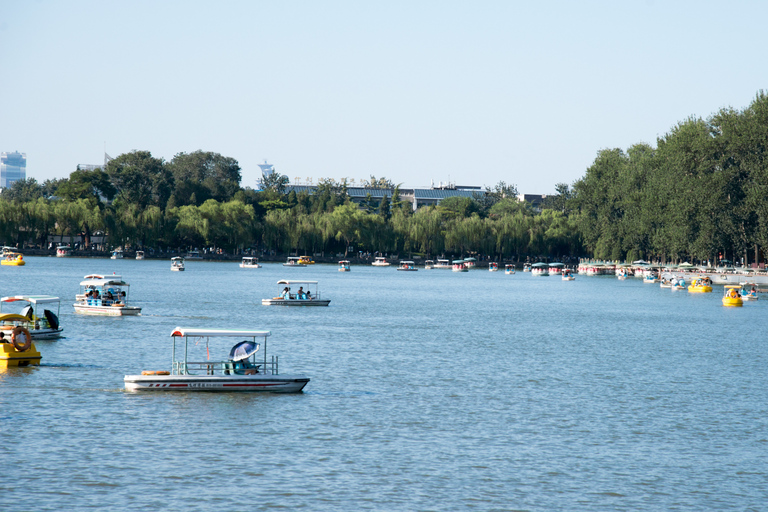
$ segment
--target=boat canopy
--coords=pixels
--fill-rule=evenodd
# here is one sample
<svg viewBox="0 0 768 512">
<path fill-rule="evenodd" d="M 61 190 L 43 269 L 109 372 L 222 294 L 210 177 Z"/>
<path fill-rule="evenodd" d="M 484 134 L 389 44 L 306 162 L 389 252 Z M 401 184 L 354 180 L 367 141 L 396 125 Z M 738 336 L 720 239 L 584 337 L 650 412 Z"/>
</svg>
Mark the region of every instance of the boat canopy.
<svg viewBox="0 0 768 512">
<path fill-rule="evenodd" d="M 178 257 L 172 257 L 171 260 L 174 261 L 183 261 L 184 259 L 184 257 L 180 257 L 176 256 Z"/>
<path fill-rule="evenodd" d="M 60 298 L 52 296 L 44 295 L 18 295 L 16 296 L 3 297 L 0 301 L 3 302 L 8 302 L 23 301 L 28 302 L 34 304 L 53 303 L 60 302 Z"/>
<path fill-rule="evenodd" d="M 549 267 L 555 267 L 559 268 L 560 267 L 564 267 L 564 264 L 562 263 L 557 262 L 555 263 L 551 263 L 550 262 Z"/>
<path fill-rule="evenodd" d="M 404 260 L 400 261 L 400 264 L 411 264 L 411 265 L 415 264 L 414 261 L 407 260 Z"/>
<path fill-rule="evenodd" d="M 0 322 L 15 321 L 30 322 L 30 318 L 22 315 L 10 313 L 0 314 Z"/>
<path fill-rule="evenodd" d="M 466 257 L 464 261 L 470 262 L 473 261 L 477 261 L 476 258 L 472 257 L 468 257 L 467 259 Z"/>
<path fill-rule="evenodd" d="M 727 289 L 741 289 L 742 287 L 742 285 L 725 285 L 724 288 Z"/>
<path fill-rule="evenodd" d="M 459 260 L 453 260 L 452 264 L 460 264 L 465 263 L 465 260 L 463 259 Z"/>
<path fill-rule="evenodd" d="M 348 260 L 341 260 L 340 259 L 339 264 L 348 264 L 351 262 Z"/>
<path fill-rule="evenodd" d="M 289 285 L 298 284 L 317 284 L 318 282 L 319 281 L 298 280 L 280 280 L 276 283 L 279 284 L 285 284 L 291 286 Z"/>
<path fill-rule="evenodd" d="M 93 286 L 97 287 L 110 286 L 123 286 L 127 287 L 129 284 L 121 280 L 119 276 L 111 276 L 119 279 L 110 278 L 104 279 L 91 279 L 80 282 L 80 286 Z"/>
<path fill-rule="evenodd" d="M 266 337 L 271 335 L 271 331 L 238 330 L 214 329 L 204 329 L 190 328 L 176 327 L 171 334 L 171 336 L 197 336 L 202 337 L 206 336 L 225 337 Z"/>
<path fill-rule="evenodd" d="M 544 263 L 536 263 L 531 266 L 534 268 L 548 268 L 549 266 L 548 264 Z"/>
</svg>

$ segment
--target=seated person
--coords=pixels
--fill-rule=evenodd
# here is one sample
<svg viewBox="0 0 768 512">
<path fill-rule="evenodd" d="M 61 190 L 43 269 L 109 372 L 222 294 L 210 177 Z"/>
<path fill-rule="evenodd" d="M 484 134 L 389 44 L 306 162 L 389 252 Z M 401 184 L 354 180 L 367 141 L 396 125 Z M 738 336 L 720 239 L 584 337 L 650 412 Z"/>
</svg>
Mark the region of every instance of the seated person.
<svg viewBox="0 0 768 512">
<path fill-rule="evenodd" d="M 287 287 L 286 286 L 282 292 L 281 292 L 280 296 L 281 298 L 286 299 L 290 298 L 290 289 Z"/>
<path fill-rule="evenodd" d="M 297 293 L 297 299 L 305 299 L 306 297 L 302 287 L 300 287 Z"/>
<path fill-rule="evenodd" d="M 309 290 L 307 290 L 305 296 L 306 299 L 308 300 L 312 300 L 311 293 Z"/>
</svg>

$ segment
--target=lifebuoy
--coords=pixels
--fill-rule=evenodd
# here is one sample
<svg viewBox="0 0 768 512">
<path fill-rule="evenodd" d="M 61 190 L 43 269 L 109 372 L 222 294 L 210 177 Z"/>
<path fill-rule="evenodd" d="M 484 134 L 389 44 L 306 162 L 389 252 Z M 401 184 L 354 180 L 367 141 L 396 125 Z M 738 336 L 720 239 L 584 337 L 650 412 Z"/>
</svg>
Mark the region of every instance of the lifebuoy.
<svg viewBox="0 0 768 512">
<path fill-rule="evenodd" d="M 170 375 L 170 372 L 166 371 L 142 371 L 142 375 Z"/>
<path fill-rule="evenodd" d="M 32 339 L 30 333 L 25 327 L 18 326 L 13 329 L 11 336 L 11 342 L 17 351 L 22 352 L 26 351 L 30 349 L 32 344 Z M 23 342 L 18 341 L 22 334 L 23 336 Z"/>
</svg>

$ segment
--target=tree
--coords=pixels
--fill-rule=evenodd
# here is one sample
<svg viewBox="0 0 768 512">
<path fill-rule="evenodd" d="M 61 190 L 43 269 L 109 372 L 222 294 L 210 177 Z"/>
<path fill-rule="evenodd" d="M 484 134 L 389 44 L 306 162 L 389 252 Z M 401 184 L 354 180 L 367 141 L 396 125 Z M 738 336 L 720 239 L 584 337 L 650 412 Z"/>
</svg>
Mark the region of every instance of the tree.
<svg viewBox="0 0 768 512">
<path fill-rule="evenodd" d="M 134 151 L 122 155 L 108 162 L 106 171 L 116 191 L 118 199 L 138 204 L 141 209 L 152 204 L 165 208 L 173 189 L 173 175 L 165 166 L 163 160 L 152 157 L 151 153 L 147 151 Z"/>
<path fill-rule="evenodd" d="M 192 204 L 192 193 L 198 205 L 209 199 L 214 199 L 220 202 L 225 202 L 231 199 L 240 188 L 241 170 L 238 161 L 230 157 L 225 157 L 218 153 L 198 150 L 192 153 L 177 153 L 167 166 L 173 176 L 174 182 L 173 196 L 175 204 Z"/>
</svg>

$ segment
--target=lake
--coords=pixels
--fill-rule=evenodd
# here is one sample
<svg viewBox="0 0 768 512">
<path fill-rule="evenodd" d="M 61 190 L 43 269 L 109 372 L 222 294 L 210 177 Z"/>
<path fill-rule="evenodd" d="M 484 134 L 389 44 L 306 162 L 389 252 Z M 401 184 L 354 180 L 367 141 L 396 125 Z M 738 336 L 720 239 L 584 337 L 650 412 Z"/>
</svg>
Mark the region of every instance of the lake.
<svg viewBox="0 0 768 512">
<path fill-rule="evenodd" d="M 342 274 L 331 264 L 292 269 L 269 263 L 258 269 L 240 269 L 237 263 L 187 261 L 185 272 L 170 272 L 170 261 L 27 257 L 26 267 L 0 267 L 0 295 L 49 294 L 63 298 L 60 318 L 65 338 L 35 342 L 43 357 L 42 366 L 0 372 L 0 510 L 355 510 L 763 510 L 768 502 L 768 296 L 739 308 L 721 307 L 722 286 L 709 295 L 674 292 L 634 279 L 578 276 L 575 281 L 475 269 L 464 274 L 434 269 L 409 272 L 359 265 Z M 125 392 L 123 375 L 170 368 L 172 329 L 176 327 L 270 329 L 269 353 L 279 355 L 281 374 L 304 373 L 312 379 L 302 394 Z M 75 315 L 71 304 L 85 274 L 115 272 L 131 284 L 129 300 L 143 307 L 142 316 L 106 318 Z M 278 294 L 278 279 L 318 279 L 322 296 L 333 300 L 328 308 L 264 307 L 259 301 Z M 212 359 L 226 358 L 230 341 L 210 347 Z"/>
</svg>

